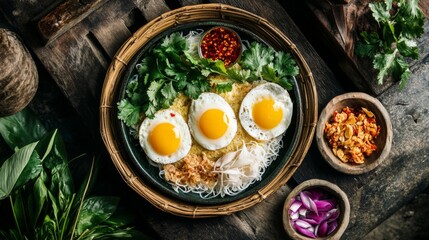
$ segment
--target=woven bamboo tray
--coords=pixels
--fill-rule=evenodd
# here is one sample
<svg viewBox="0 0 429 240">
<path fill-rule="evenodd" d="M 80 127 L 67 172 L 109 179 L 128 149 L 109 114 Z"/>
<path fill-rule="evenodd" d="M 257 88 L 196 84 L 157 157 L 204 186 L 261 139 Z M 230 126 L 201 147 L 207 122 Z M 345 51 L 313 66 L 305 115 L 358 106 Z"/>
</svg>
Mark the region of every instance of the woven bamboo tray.
<svg viewBox="0 0 429 240">
<path fill-rule="evenodd" d="M 317 120 L 317 95 L 313 77 L 309 67 L 296 46 L 277 28 L 261 17 L 238 8 L 222 4 L 202 4 L 180 8 L 163 14 L 142 27 L 131 37 L 126 41 L 116 54 L 107 72 L 103 87 L 100 106 L 101 134 L 106 147 L 116 167 L 127 184 L 135 191 L 159 209 L 180 216 L 198 218 L 226 215 L 249 208 L 262 201 L 276 191 L 287 182 L 301 163 L 311 144 L 313 137 Z M 303 122 L 296 146 L 293 150 L 290 158 L 273 179 L 253 194 L 229 203 L 217 205 L 197 205 L 175 199 L 165 195 L 141 178 L 130 162 L 124 145 L 120 140 L 119 131 L 117 121 L 117 108 L 118 93 L 121 86 L 124 73 L 129 66 L 128 65 L 143 46 L 161 33 L 173 27 L 194 22 L 211 20 L 221 21 L 228 24 L 234 24 L 249 30 L 259 36 L 263 36 L 266 41 L 276 49 L 286 50 L 292 54 L 300 69 L 300 73 L 297 77 L 297 86 L 301 93 Z"/>
</svg>

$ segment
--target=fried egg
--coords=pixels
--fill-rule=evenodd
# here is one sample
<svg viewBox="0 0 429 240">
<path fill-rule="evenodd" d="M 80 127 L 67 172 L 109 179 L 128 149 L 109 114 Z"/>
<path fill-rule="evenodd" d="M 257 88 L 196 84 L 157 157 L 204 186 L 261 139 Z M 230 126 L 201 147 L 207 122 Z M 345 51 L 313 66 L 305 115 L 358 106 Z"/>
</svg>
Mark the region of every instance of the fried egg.
<svg viewBox="0 0 429 240">
<path fill-rule="evenodd" d="M 288 92 L 285 89 L 278 85 L 273 83 L 263 83 L 250 91 L 244 98 L 241 104 L 239 112 L 239 118 L 242 126 L 250 136 L 258 140 L 269 140 L 278 136 L 285 132 L 290 125 L 293 111 L 293 104 Z"/>
<path fill-rule="evenodd" d="M 227 146 L 231 142 L 235 135 L 237 130 L 237 123 L 235 115 L 230 105 L 220 96 L 214 93 L 202 93 L 198 98 L 192 101 L 188 116 L 188 125 L 191 133 L 196 142 L 197 142 L 204 148 L 210 150 L 216 150 Z"/>
<path fill-rule="evenodd" d="M 145 118 L 140 127 L 139 132 L 139 141 L 141 146 L 149 159 L 157 163 L 164 164 L 173 163 L 181 159 L 187 155 L 190 150 L 192 142 L 188 127 L 182 116 L 178 113 L 172 110 L 163 110 L 156 112 L 153 119 Z"/>
</svg>

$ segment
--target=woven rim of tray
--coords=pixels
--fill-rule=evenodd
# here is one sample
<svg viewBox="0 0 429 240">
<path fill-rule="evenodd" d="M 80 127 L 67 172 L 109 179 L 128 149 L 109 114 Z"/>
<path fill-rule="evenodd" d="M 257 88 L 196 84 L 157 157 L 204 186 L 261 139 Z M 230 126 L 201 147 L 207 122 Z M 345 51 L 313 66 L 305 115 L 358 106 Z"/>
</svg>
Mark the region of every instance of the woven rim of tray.
<svg viewBox="0 0 429 240">
<path fill-rule="evenodd" d="M 294 44 L 278 29 L 265 19 L 241 9 L 223 4 L 201 4 L 180 8 L 163 14 L 142 27 L 131 37 L 126 41 L 116 54 L 107 72 L 103 87 L 100 106 L 101 130 L 102 138 L 114 164 L 127 184 L 134 190 L 159 209 L 180 216 L 196 218 L 226 215 L 248 208 L 262 201 L 276 191 L 287 182 L 301 163 L 311 144 L 317 121 L 317 96 L 313 76 L 308 65 Z M 128 64 L 143 45 L 160 33 L 176 25 L 198 21 L 206 21 L 209 20 L 220 20 L 227 23 L 237 24 L 268 40 L 276 48 L 290 50 L 300 68 L 300 73 L 297 79 L 302 96 L 303 112 L 303 127 L 299 136 L 297 144 L 285 166 L 279 172 L 276 177 L 254 194 L 229 203 L 218 205 L 196 205 L 185 202 L 163 195 L 160 191 L 143 181 L 135 170 L 124 148 L 125 146 L 121 143 L 117 126 L 116 106 L 122 77 Z"/>
</svg>

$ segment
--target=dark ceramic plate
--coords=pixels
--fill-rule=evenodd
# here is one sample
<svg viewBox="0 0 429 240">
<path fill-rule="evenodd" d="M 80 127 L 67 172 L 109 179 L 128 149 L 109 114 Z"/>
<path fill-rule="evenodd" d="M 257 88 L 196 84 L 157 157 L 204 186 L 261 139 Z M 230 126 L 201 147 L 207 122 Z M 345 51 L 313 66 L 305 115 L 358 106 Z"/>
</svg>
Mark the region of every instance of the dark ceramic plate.
<svg viewBox="0 0 429 240">
<path fill-rule="evenodd" d="M 177 199 L 191 203 L 207 205 L 220 204 L 231 202 L 248 196 L 253 194 L 271 181 L 279 172 L 291 157 L 292 151 L 295 147 L 302 127 L 302 102 L 296 79 L 293 79 L 295 88 L 289 92 L 293 102 L 293 115 L 291 123 L 283 139 L 283 147 L 280 151 L 279 157 L 268 167 L 262 177 L 262 180 L 254 183 L 240 193 L 234 196 L 217 197 L 210 199 L 202 199 L 198 194 L 178 192 L 174 191 L 171 185 L 159 176 L 159 169 L 149 164 L 143 149 L 139 146 L 139 141 L 130 134 L 130 129 L 123 122 L 119 122 L 121 133 L 121 140 L 125 142 L 126 150 L 137 171 L 145 179 L 151 184 L 167 195 Z M 203 22 L 180 25 L 165 31 L 153 39 L 140 50 L 128 65 L 129 66 L 123 77 L 118 102 L 124 98 L 126 87 L 130 79 L 136 72 L 135 66 L 144 56 L 148 50 L 166 36 L 174 32 L 179 31 L 185 34 L 190 31 L 200 29 L 206 30 L 214 26 L 226 26 L 236 31 L 240 36 L 242 40 L 257 41 L 268 45 L 263 37 L 258 36 L 249 31 L 238 26 L 235 26 L 221 22 L 211 21 L 209 22 Z"/>
</svg>

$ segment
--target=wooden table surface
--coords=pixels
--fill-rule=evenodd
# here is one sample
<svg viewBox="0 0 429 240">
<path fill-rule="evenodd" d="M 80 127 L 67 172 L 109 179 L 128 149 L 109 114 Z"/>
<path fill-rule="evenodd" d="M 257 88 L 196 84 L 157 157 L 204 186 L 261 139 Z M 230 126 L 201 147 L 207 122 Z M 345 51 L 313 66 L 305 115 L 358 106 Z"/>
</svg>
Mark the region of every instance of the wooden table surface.
<svg viewBox="0 0 429 240">
<path fill-rule="evenodd" d="M 65 137 L 65 141 L 71 143 L 71 152 L 104 150 L 100 139 L 98 110 L 101 89 L 106 71 L 118 48 L 136 29 L 163 13 L 187 5 L 203 3 L 223 3 L 242 8 L 265 18 L 279 28 L 296 44 L 311 68 L 317 89 L 319 112 L 333 96 L 350 91 L 369 91 L 351 86 L 345 78 L 337 78 L 288 14 L 288 1 L 264 0 L 223 0 L 219 1 L 177 0 L 164 1 L 154 0 L 101 0 L 73 1 L 90 7 L 68 22 L 56 22 L 48 18 L 50 13 L 61 10 L 60 0 L 38 1 L 19 1 L 7 0 L 0 3 L 3 14 L 34 54 L 41 78 L 38 93 L 31 106 L 51 128 L 58 127 Z M 140 215 L 139 226 L 158 239 L 287 239 L 282 223 L 282 208 L 287 194 L 296 184 L 308 179 L 319 178 L 334 182 L 347 193 L 351 206 L 351 218 L 343 239 L 360 239 L 429 185 L 429 130 L 429 65 L 429 39 L 428 35 L 429 23 L 425 22 L 425 35 L 418 43 L 421 54 L 420 60 L 412 62 L 412 74 L 408 86 L 400 92 L 396 84 L 376 96 L 383 103 L 390 115 L 394 130 L 393 146 L 390 154 L 383 164 L 369 173 L 356 176 L 346 175 L 335 171 L 322 158 L 314 142 L 304 160 L 290 181 L 277 192 L 256 206 L 229 216 L 197 220 L 178 217 L 160 211 L 126 187 L 115 170 L 111 161 L 106 157 L 102 175 L 106 177 L 99 187 L 114 193 L 120 193 Z M 40 31 L 41 18 L 56 28 Z"/>
</svg>

